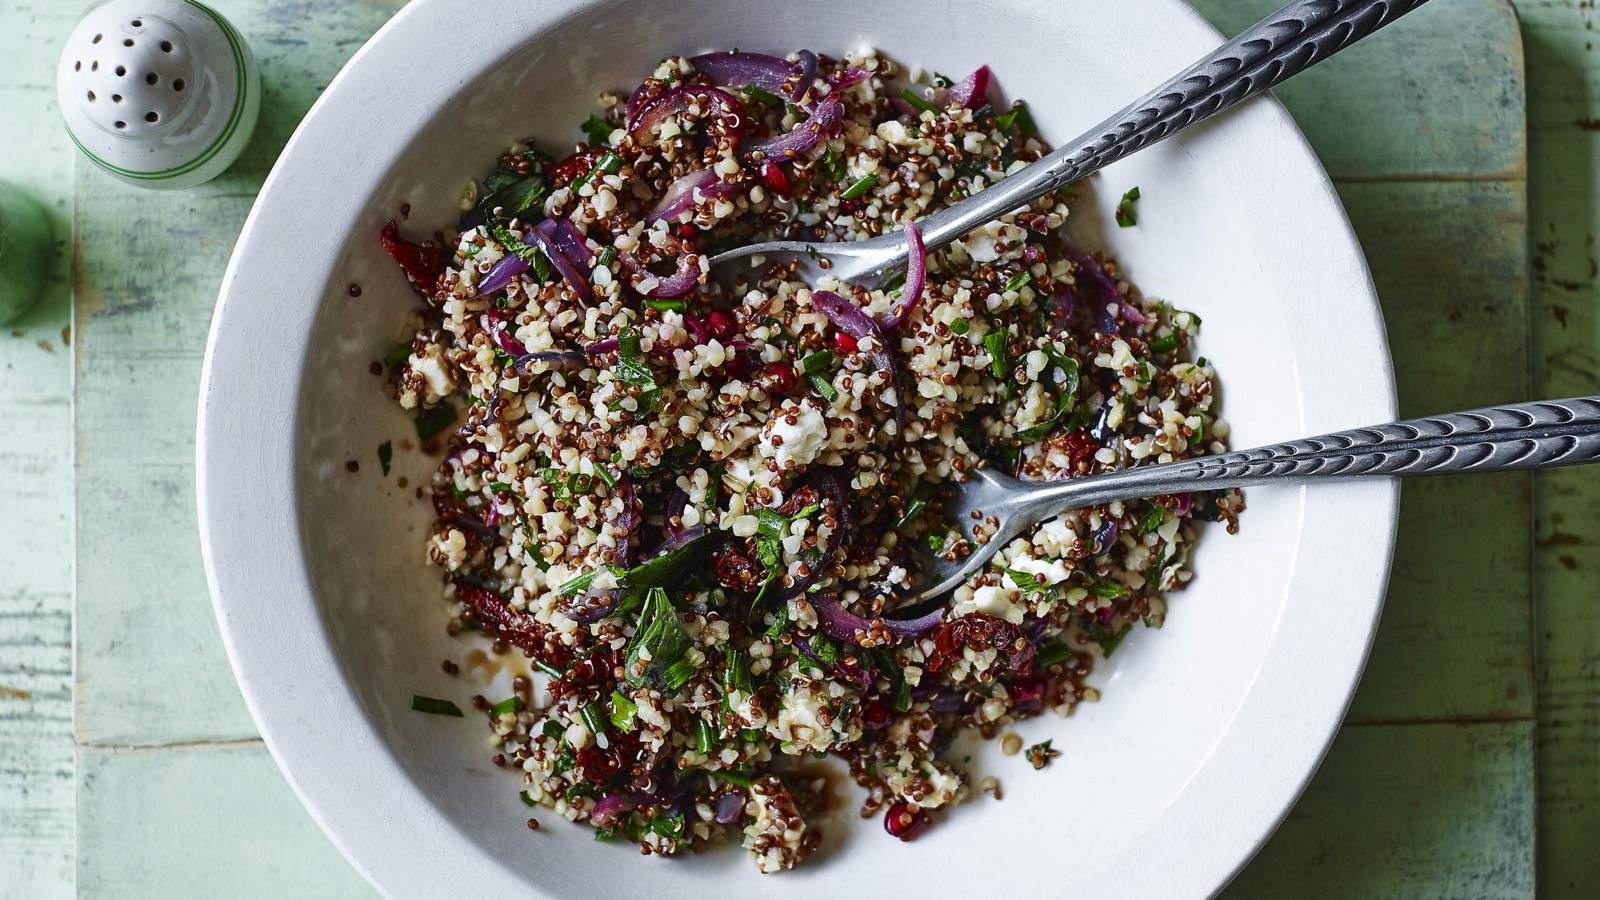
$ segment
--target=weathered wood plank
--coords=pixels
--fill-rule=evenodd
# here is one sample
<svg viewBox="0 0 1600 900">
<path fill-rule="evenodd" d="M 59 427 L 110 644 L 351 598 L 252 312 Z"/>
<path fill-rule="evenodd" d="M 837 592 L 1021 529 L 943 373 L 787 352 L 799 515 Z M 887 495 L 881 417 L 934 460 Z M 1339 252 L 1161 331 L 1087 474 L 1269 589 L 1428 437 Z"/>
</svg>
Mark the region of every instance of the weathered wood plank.
<svg viewBox="0 0 1600 900">
<path fill-rule="evenodd" d="M 1347 726 L 1336 741 L 1315 780 L 1267 846 L 1222 895 L 1232 900 L 1251 898 L 1388 898 L 1449 897 L 1524 900 L 1534 894 L 1534 847 L 1526 838 L 1534 829 L 1532 750 L 1534 723 L 1527 721 L 1470 725 Z"/>
<path fill-rule="evenodd" d="M 0 2 L 0 98 L 0 131 L 4 132 L 5 152 L 0 153 L 0 177 L 23 187 L 45 206 L 59 251 L 41 302 L 19 322 L 0 328 L 0 470 L 0 635 L 0 896 L 47 900 L 72 896 L 74 850 L 71 667 L 71 386 L 70 300 L 71 182 L 74 154 L 55 113 L 53 75 L 59 37 L 70 25 L 81 2 Z"/>
<path fill-rule="evenodd" d="M 323 835 L 297 800 L 259 741 L 240 745 L 189 745 L 181 749 L 126 749 L 84 748 L 79 760 L 83 780 L 78 799 L 80 830 L 80 894 L 86 897 L 159 897 L 165 900 L 229 898 L 348 898 L 373 896 L 373 892 Z"/>
<path fill-rule="evenodd" d="M 1520 133 L 1523 121 L 1522 61 L 1515 14 L 1508 3 L 1479 0 L 1435 0 L 1382 32 L 1377 38 L 1356 45 L 1278 88 L 1276 92 L 1291 110 L 1334 178 L 1386 179 L 1405 178 L 1496 179 L 1521 178 L 1526 174 L 1527 146 Z M 1280 0 L 1191 0 L 1225 34 L 1233 35 L 1283 4 Z"/>
<path fill-rule="evenodd" d="M 1531 495 L 1526 472 L 1466 478 L 1408 481 L 1403 487 L 1398 538 L 1382 626 L 1349 721 L 1436 718 L 1530 717 L 1533 712 L 1531 558 Z M 1383 304 L 1395 364 L 1401 415 L 1412 416 L 1529 398 L 1526 200 L 1522 182 L 1344 183 L 1339 189 L 1368 257 Z"/>
<path fill-rule="evenodd" d="M 218 282 L 238 230 L 268 169 L 308 106 L 346 58 L 401 4 L 392 0 L 354 4 L 328 0 L 299 4 L 294 15 L 285 15 L 280 2 L 231 3 L 224 10 L 252 43 L 264 77 L 261 125 L 244 158 L 224 177 L 189 192 L 160 193 L 117 184 L 86 166 L 79 169 L 78 309 L 81 334 L 77 390 L 79 567 L 78 738 L 91 743 L 154 745 L 197 740 L 230 740 L 254 736 L 255 730 L 234 685 L 215 629 L 196 543 L 192 484 L 193 434 L 199 367 Z"/>
<path fill-rule="evenodd" d="M 1597 16 L 1593 3 L 1574 0 L 1519 2 L 1529 54 L 1530 132 L 1538 162 L 1529 175 L 1533 211 L 1536 390 L 1542 395 L 1600 394 L 1600 287 L 1597 283 L 1596 236 L 1600 231 L 1600 130 L 1600 53 L 1595 52 Z M 1538 518 L 1535 578 L 1539 601 L 1539 665 L 1540 893 L 1562 900 L 1590 897 L 1600 879 L 1600 704 L 1600 605 L 1596 604 L 1596 579 L 1600 569 L 1600 480 L 1593 471 L 1569 470 L 1540 474 L 1534 483 Z"/>
<path fill-rule="evenodd" d="M 145 231 L 141 247 L 113 245 L 88 282 L 103 289 L 79 298 L 88 343 L 80 372 L 79 397 L 98 393 L 107 432 L 83 435 L 86 417 L 79 418 L 85 465 L 104 469 L 97 486 L 109 492 L 121 485 L 120 502 L 151 509 L 149 521 L 192 528 L 192 508 L 174 473 L 187 465 L 194 377 L 183 366 L 195 367 L 224 250 L 216 235 L 232 235 L 255 187 L 297 117 L 341 59 L 385 16 L 375 7 L 315 2 L 300 16 L 271 15 L 272 0 L 254 0 L 225 7 L 252 39 L 270 87 L 262 132 L 241 166 L 225 180 L 189 195 L 187 206 L 154 206 L 165 198 L 112 188 L 102 180 L 88 181 L 95 202 L 86 206 L 105 241 L 118 241 L 130 222 L 205 222 L 184 232 Z M 1455 731 L 1451 726 L 1417 725 L 1348 730 L 1309 796 L 1333 799 L 1303 807 L 1239 887 L 1248 890 L 1255 869 L 1265 867 L 1264 882 L 1325 852 L 1329 865 L 1315 867 L 1317 884 L 1336 894 L 1347 884 L 1406 885 L 1423 894 L 1475 894 L 1483 873 L 1498 864 L 1505 873 L 1489 889 L 1525 894 L 1522 861 L 1531 851 L 1531 775 L 1525 743 L 1520 760 L 1512 743 L 1478 738 L 1453 745 L 1423 738 L 1351 738 L 1353 730 L 1397 735 L 1425 729 Z M 83 803 L 86 825 L 81 875 L 85 894 L 167 895 L 195 884 L 239 894 L 264 884 L 314 896 L 325 889 L 317 875 L 348 876 L 336 859 L 329 865 L 324 840 L 315 833 L 259 750 L 202 746 L 117 753 L 86 747 Z M 1492 23 L 1506 23 L 1506 7 L 1488 0 L 1440 0 L 1383 37 L 1397 54 L 1363 61 L 1352 71 L 1337 74 L 1341 59 L 1305 78 L 1303 91 L 1284 94 L 1334 173 L 1350 181 L 1383 181 L 1420 176 L 1464 180 L 1520 178 L 1521 150 L 1505 141 L 1507 131 L 1477 118 L 1503 123 L 1510 115 L 1479 109 L 1483 97 L 1512 97 L 1484 47 L 1512 61 L 1514 46 Z M 120 583 L 111 564 L 79 576 L 84 618 L 79 631 L 113 628 L 94 648 L 96 685 L 118 677 L 160 691 L 171 687 L 172 669 L 140 670 L 150 651 L 175 647 L 185 655 L 215 639 L 202 584 L 181 574 L 198 564 L 181 542 L 177 552 L 134 567 Z M 1452 677 L 1448 669 L 1475 655 L 1461 648 L 1508 647 L 1497 627 L 1476 631 L 1456 623 L 1429 638 L 1427 613 L 1442 606 L 1450 593 L 1473 583 L 1421 577 L 1411 588 L 1424 598 L 1391 639 L 1387 623 L 1375 659 L 1397 654 L 1426 654 L 1385 674 L 1370 675 L 1356 711 L 1373 719 L 1526 714 L 1516 697 L 1493 698 L 1518 667 L 1511 658 Z M 163 743 L 234 736 L 244 731 L 233 717 L 231 677 L 213 662 L 190 665 L 179 674 L 191 682 L 207 681 L 217 692 L 197 690 L 180 701 L 124 710 L 99 686 L 85 692 L 80 728 L 102 740 L 117 734 L 130 743 Z M 1480 197 L 1485 209 L 1499 209 L 1493 190 L 1458 193 L 1383 194 L 1386 186 L 1372 186 L 1371 224 L 1356 216 L 1365 241 L 1387 216 L 1406 235 L 1435 225 L 1439 244 L 1413 238 L 1408 253 L 1395 252 L 1384 272 L 1370 243 L 1381 289 L 1392 295 L 1384 280 L 1429 289 L 1428 268 L 1419 261 L 1475 230 L 1466 196 Z M 300 855 L 311 861 L 301 868 L 268 870 L 280 882 L 262 881 L 259 869 L 245 867 L 254 880 L 238 880 L 233 869 L 173 880 L 171 872 L 192 870 L 192 855 L 172 857 L 172 844 L 150 847 L 155 836 L 132 817 L 113 814 L 145 801 L 184 817 L 181 835 L 198 835 L 204 843 L 250 856 L 250 866 L 269 864 L 250 848 L 268 846 L 286 860 Z M 1382 841 L 1348 843 L 1349 823 L 1383 815 L 1399 788 L 1436 814 L 1391 818 L 1394 827 Z M 1448 526 L 1461 507 L 1442 486 L 1438 497 L 1408 497 L 1404 514 L 1418 532 Z M 162 247 L 181 247 L 195 258 L 171 266 L 178 284 L 117 270 L 128 258 L 159 258 Z M 1231 30 L 1276 5 L 1272 0 L 1211 0 L 1200 5 Z M 188 606 L 171 621 L 183 636 L 160 632 L 160 644 L 134 620 L 157 604 Z M 1402 385 L 1418 384 L 1420 399 L 1448 398 L 1448 372 L 1401 371 Z M 1457 811 L 1502 808 L 1528 812 L 1498 832 Z M 1462 334 L 1479 341 L 1481 331 L 1429 331 L 1425 316 L 1413 321 L 1391 308 L 1391 335 L 1400 316 L 1409 338 Z M 95 553 L 115 550 L 116 532 L 80 523 L 79 542 L 92 537 Z M 1459 218 L 1448 229 L 1407 205 L 1422 201 Z M 126 380 L 150 366 L 164 370 L 179 388 L 148 380 L 135 387 Z M 1504 262 L 1503 246 L 1482 235 L 1476 249 L 1492 251 L 1482 270 Z M 102 595 L 87 592 L 91 582 L 97 591 L 116 587 L 119 605 L 99 613 Z M 1464 861 L 1435 871 L 1421 863 L 1424 852 Z M 1410 739 L 1426 748 L 1403 767 L 1399 745 Z M 138 398 L 146 411 L 110 409 L 117 398 Z M 1433 309 L 1446 311 L 1444 290 L 1423 291 Z M 1427 807 L 1435 798 L 1467 797 L 1463 807 Z M 249 799 L 248 815 L 224 805 L 233 795 Z M 216 799 L 207 785 L 213 777 L 235 794 Z M 1406 833 L 1405 821 L 1430 825 L 1422 839 Z M 1343 744 L 1353 741 L 1355 763 L 1339 765 Z M 1488 493 L 1465 507 L 1487 511 L 1496 500 Z M 1494 342 L 1493 358 L 1501 365 L 1510 343 Z M 1472 790 L 1450 793 L 1450 780 L 1466 778 Z M 1483 391 L 1494 379 L 1488 374 L 1462 391 Z M 1479 727 L 1528 731 L 1528 722 Z M 1473 556 L 1456 556 L 1450 566 L 1479 565 Z M 120 847 L 146 854 L 150 864 L 121 854 Z M 139 770 L 142 757 L 171 758 Z M 268 830 L 240 831 L 240 818 Z M 165 791 L 143 792 L 146 781 L 164 784 Z M 108 429 L 125 427 L 120 448 Z M 1457 287 L 1470 293 L 1474 283 L 1458 276 Z M 1480 598 L 1495 610 L 1503 608 L 1497 598 Z M 1495 228 L 1505 233 L 1507 222 L 1490 217 Z M 1363 188 L 1345 184 L 1347 200 Z M 1392 597 L 1387 622 L 1395 621 L 1396 602 Z M 1366 770 L 1388 765 L 1381 779 Z M 1482 56 L 1485 65 L 1457 63 Z M 1402 65 L 1417 68 L 1400 81 Z M 213 809 L 231 821 L 207 818 Z M 153 581 L 164 570 L 170 585 Z M 1331 801 L 1353 797 L 1348 807 Z M 1498 563 L 1493 579 L 1505 577 Z"/>
</svg>

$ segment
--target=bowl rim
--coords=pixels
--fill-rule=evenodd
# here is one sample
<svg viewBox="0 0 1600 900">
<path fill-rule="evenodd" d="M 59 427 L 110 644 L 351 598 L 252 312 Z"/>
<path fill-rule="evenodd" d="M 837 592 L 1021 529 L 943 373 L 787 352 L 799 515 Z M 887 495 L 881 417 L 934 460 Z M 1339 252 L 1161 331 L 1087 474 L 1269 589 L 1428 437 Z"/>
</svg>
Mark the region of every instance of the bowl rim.
<svg viewBox="0 0 1600 900">
<path fill-rule="evenodd" d="M 267 286 L 284 294 L 284 272 L 259 262 L 287 227 L 335 200 L 307 194 L 317 177 L 305 175 L 301 156 L 347 134 L 342 123 L 355 104 L 373 102 L 378 70 L 387 84 L 419 80 L 425 68 L 400 48 L 448 22 L 447 0 L 413 0 L 364 42 L 309 110 L 273 166 L 239 235 L 220 287 L 202 368 L 196 438 L 196 492 L 202 557 L 223 643 L 245 701 L 274 760 L 319 827 L 372 886 L 385 895 L 462 891 L 469 871 L 485 886 L 521 879 L 444 817 L 428 815 L 433 803 L 417 789 L 350 689 L 304 568 L 269 568 L 245 539 L 277 536 L 270 554 L 302 562 L 293 423 L 298 413 L 304 345 L 290 341 L 276 359 L 251 326 L 251 305 Z M 1270 779 L 1241 818 L 1253 833 L 1227 841 L 1204 837 L 1216 846 L 1173 880 L 1147 884 L 1165 895 L 1210 895 L 1226 885 L 1268 840 L 1306 788 L 1336 736 L 1372 649 L 1390 571 L 1398 513 L 1398 482 L 1393 478 L 1368 482 L 1359 492 L 1359 505 L 1372 514 L 1376 528 L 1353 541 L 1371 560 L 1347 630 L 1338 637 L 1341 655 L 1315 700 L 1296 712 L 1281 698 L 1251 726 L 1264 737 L 1276 722 L 1294 722 L 1301 736 L 1296 765 Z M 1361 294 L 1347 322 L 1367 338 L 1372 414 L 1396 419 L 1393 363 L 1371 273 L 1335 188 L 1300 129 L 1275 96 L 1267 95 L 1230 114 L 1263 118 L 1287 138 L 1279 150 L 1294 159 L 1340 228 L 1323 241 L 1328 254 L 1338 254 L 1346 289 Z M 531 27 L 484 35 L 483 58 L 494 58 L 600 0 L 559 0 L 544 5 L 485 0 L 483 4 Z M 317 672 L 337 681 L 317 687 L 324 701 L 346 714 L 333 725 L 309 722 L 304 710 L 284 701 L 285 660 L 294 662 L 297 679 Z M 1174 29 L 1204 52 L 1224 37 L 1183 0 L 1159 0 Z M 358 790 L 346 771 L 332 772 L 330 760 L 353 758 L 332 748 L 365 753 L 363 784 L 405 787 L 394 793 Z M 467 866 L 431 867 L 421 855 L 395 852 L 400 831 L 410 847 L 454 847 Z M 320 304 L 273 317 L 284 333 L 303 337 Z M 240 416 L 232 402 L 244 398 L 287 404 L 287 416 Z M 410 140 L 397 126 L 395 143 L 365 161 L 386 172 Z M 441 64 L 457 90 L 482 74 L 485 64 Z M 1161 833 L 1172 837 L 1209 821 L 1199 808 L 1168 822 Z M 1249 695 L 1217 746 L 1241 726 Z M 307 282 L 308 294 L 326 297 L 326 279 Z M 244 509 L 254 518 L 247 532 L 237 522 Z M 263 494 L 283 507 L 251 503 Z M 1011 0 L 1042 8 L 1048 0 Z M 278 602 L 261 604 L 263 592 Z"/>
</svg>

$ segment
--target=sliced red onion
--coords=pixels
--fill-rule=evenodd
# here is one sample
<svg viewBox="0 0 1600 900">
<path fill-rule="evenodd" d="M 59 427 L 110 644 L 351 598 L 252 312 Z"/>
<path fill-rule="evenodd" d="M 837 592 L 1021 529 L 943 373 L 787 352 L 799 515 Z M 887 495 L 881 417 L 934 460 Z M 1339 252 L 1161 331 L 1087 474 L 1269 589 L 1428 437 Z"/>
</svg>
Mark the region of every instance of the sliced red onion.
<svg viewBox="0 0 1600 900">
<path fill-rule="evenodd" d="M 587 277 L 593 272 L 590 263 L 592 254 L 584 236 L 567 218 L 556 219 L 546 234 L 550 236 L 566 258 Z"/>
<path fill-rule="evenodd" d="M 631 540 L 639 525 L 639 518 L 636 511 L 637 501 L 636 491 L 630 475 L 625 471 L 619 476 L 616 490 L 623 502 L 623 511 L 618 515 L 616 524 L 623 533 L 622 543 L 619 548 L 620 564 L 625 567 L 630 566 L 632 561 L 632 553 Z"/>
<path fill-rule="evenodd" d="M 704 525 L 695 525 L 674 533 L 670 533 L 660 546 L 658 553 L 677 549 L 707 536 L 709 532 Z"/>
<path fill-rule="evenodd" d="M 436 487 L 433 492 L 433 505 L 439 520 L 466 532 L 471 532 L 480 536 L 490 538 L 497 536 L 498 532 L 476 516 L 463 509 L 450 491 L 441 487 Z"/>
<path fill-rule="evenodd" d="M 618 350 L 620 345 L 620 340 L 616 337 L 608 337 L 597 341 L 588 345 L 585 349 L 585 353 L 591 356 L 598 356 Z"/>
<path fill-rule="evenodd" d="M 531 244 L 541 250 L 572 289 L 585 299 L 589 299 L 592 295 L 588 280 L 562 252 L 552 236 L 554 225 L 549 219 L 527 233 L 527 237 Z"/>
<path fill-rule="evenodd" d="M 688 503 L 688 494 L 680 489 L 674 491 L 667 500 L 664 510 L 664 529 L 669 536 L 679 533 L 684 530 L 681 521 L 681 516 Z M 677 527 L 673 525 L 673 519 L 679 519 L 680 523 Z"/>
<path fill-rule="evenodd" d="M 515 279 L 520 276 L 528 269 L 529 265 L 526 261 L 515 255 L 508 252 L 492 266 L 477 286 L 478 296 L 486 296 L 495 293 L 505 288 Z"/>
<path fill-rule="evenodd" d="M 675 220 L 685 212 L 694 208 L 700 203 L 715 198 L 733 195 L 743 189 L 739 184 L 723 182 L 715 171 L 709 168 L 691 171 L 675 179 L 661 199 L 645 218 L 648 224 L 663 220 Z"/>
<path fill-rule="evenodd" d="M 1103 446 L 1116 430 L 1109 424 L 1109 417 L 1115 403 L 1109 396 L 1109 391 L 1102 386 L 1102 391 L 1108 395 L 1101 408 L 1095 422 L 1088 431 L 1091 438 Z"/>
<path fill-rule="evenodd" d="M 645 296 L 652 299 L 672 299 L 686 295 L 700 284 L 702 273 L 699 265 L 691 262 L 691 254 L 685 253 L 678 258 L 677 269 L 672 275 L 663 278 L 644 271 L 637 261 L 627 254 L 619 252 L 618 259 L 631 275 L 634 289 L 647 277 L 653 277 L 659 279 L 657 285 L 648 291 L 639 291 Z"/>
<path fill-rule="evenodd" d="M 949 91 L 949 99 L 969 109 L 975 109 L 982 106 L 987 100 L 992 74 L 988 66 L 983 65 Z"/>
<path fill-rule="evenodd" d="M 585 625 L 596 623 L 615 612 L 620 602 L 621 592 L 615 588 L 598 590 L 590 588 L 583 594 L 567 602 L 560 610 L 563 616 Z"/>
<path fill-rule="evenodd" d="M 1071 320 L 1074 315 L 1076 304 L 1073 292 L 1064 286 L 1053 297 L 1051 307 L 1052 322 L 1056 330 L 1064 334 L 1069 332 L 1071 328 Z"/>
<path fill-rule="evenodd" d="M 745 119 L 742 106 L 734 96 L 719 88 L 696 85 L 680 85 L 668 89 L 640 103 L 634 124 L 630 128 L 630 134 L 639 145 L 646 144 L 645 139 L 661 121 L 697 102 L 713 108 L 720 120 L 721 130 L 736 142 L 744 127 Z"/>
<path fill-rule="evenodd" d="M 903 223 L 908 245 L 907 260 L 907 274 L 898 303 L 881 323 L 886 331 L 900 326 L 921 301 L 926 275 L 926 258 L 923 240 L 914 221 L 907 217 Z"/>
<path fill-rule="evenodd" d="M 738 51 L 727 51 L 694 56 L 688 60 L 696 69 L 706 74 L 713 82 L 723 86 L 738 88 L 750 85 L 775 93 L 782 90 L 787 79 L 795 73 L 796 65 L 779 57 L 763 54 Z"/>
<path fill-rule="evenodd" d="M 816 467 L 807 472 L 807 481 L 815 487 L 820 495 L 830 501 L 836 510 L 836 526 L 831 532 L 819 559 L 811 567 L 810 574 L 796 581 L 793 585 L 778 592 L 775 599 L 781 601 L 803 594 L 822 577 L 839 553 L 848 523 L 849 510 L 844 482 L 838 471 L 830 467 Z"/>
<path fill-rule="evenodd" d="M 1178 502 L 1175 512 L 1178 517 L 1184 517 L 1190 514 L 1192 503 L 1192 494 L 1189 492 L 1183 492 L 1176 495 Z"/>
<path fill-rule="evenodd" d="M 513 333 L 503 311 L 497 308 L 492 308 L 479 319 L 485 330 L 498 348 L 514 357 L 522 357 L 528 354 L 526 347 Z"/>
<path fill-rule="evenodd" d="M 831 637 L 859 646 L 860 637 L 870 633 L 874 622 L 881 622 L 885 630 L 899 638 L 908 638 L 921 636 L 939 625 L 944 615 L 944 609 L 939 607 L 909 620 L 886 618 L 870 620 L 848 611 L 831 592 L 823 591 L 810 596 L 808 600 L 816 612 L 820 629 Z"/>
<path fill-rule="evenodd" d="M 720 824 L 730 824 L 738 820 L 743 813 L 746 803 L 746 799 L 743 794 L 735 791 L 731 791 L 718 797 L 713 807 L 715 820 Z"/>
<path fill-rule="evenodd" d="M 1118 332 L 1118 320 L 1129 321 L 1139 324 L 1150 324 L 1150 320 L 1120 292 L 1116 281 L 1089 256 L 1073 254 L 1072 258 L 1076 265 L 1075 278 L 1081 287 L 1087 287 L 1096 306 L 1097 327 L 1107 336 Z M 1089 284 L 1084 285 L 1085 278 Z"/>
<path fill-rule="evenodd" d="M 685 329 L 692 337 L 694 346 L 705 344 L 709 339 L 709 333 L 704 325 L 694 316 L 685 314 L 682 318 Z"/>
<path fill-rule="evenodd" d="M 871 74 L 860 67 L 850 67 L 837 74 L 831 73 L 827 76 L 827 80 L 835 89 L 843 89 L 866 80 Z"/>
<path fill-rule="evenodd" d="M 1089 556 L 1094 557 L 1103 555 L 1109 551 L 1115 542 L 1119 532 L 1118 520 L 1107 515 L 1099 528 L 1091 533 L 1088 544 Z"/>
<path fill-rule="evenodd" d="M 588 356 L 584 353 L 573 351 L 543 351 L 524 354 L 512 363 L 512 368 L 520 375 L 534 374 L 529 370 L 536 364 L 547 364 L 551 370 L 577 371 L 589 364 Z"/>
<path fill-rule="evenodd" d="M 815 651 L 808 636 L 796 634 L 793 638 L 793 646 L 802 654 L 829 672 L 855 685 L 863 692 L 870 690 L 873 683 L 873 675 L 864 669 L 838 660 L 831 665 L 823 661 Z"/>
<path fill-rule="evenodd" d="M 826 136 L 836 133 L 842 119 L 842 105 L 837 97 L 830 95 L 822 100 L 810 117 L 790 131 L 751 145 L 745 150 L 747 154 L 761 153 L 764 158 L 780 162 L 810 154 L 823 143 Z"/>
<path fill-rule="evenodd" d="M 630 94 L 625 106 L 627 128 L 631 131 L 636 121 L 639 110 L 647 99 L 646 94 L 651 85 L 660 83 L 650 80 L 645 80 Z"/>
<path fill-rule="evenodd" d="M 641 806 L 662 806 L 667 804 L 668 800 L 658 794 L 648 793 L 617 793 L 608 796 L 597 802 L 590 812 L 590 818 L 593 823 L 601 827 L 610 827 L 616 824 L 621 817 Z"/>
<path fill-rule="evenodd" d="M 940 713 L 965 713 L 977 705 L 966 698 L 965 691 L 957 691 L 942 691 L 935 694 L 929 702 L 930 711 Z"/>
<path fill-rule="evenodd" d="M 788 98 L 790 102 L 798 104 L 810 88 L 815 77 L 818 61 L 816 54 L 803 48 L 797 54 L 798 77 L 795 88 L 789 93 Z"/>
<path fill-rule="evenodd" d="M 896 366 L 890 353 L 888 340 L 879 324 L 858 307 L 831 291 L 813 291 L 811 295 L 811 305 L 825 315 L 833 325 L 851 337 L 860 340 L 870 336 L 874 342 L 874 348 L 869 354 L 875 365 L 889 374 L 891 386 L 896 395 L 895 417 L 901 434 L 904 430 L 905 408 L 909 398 L 904 393 Z"/>
</svg>

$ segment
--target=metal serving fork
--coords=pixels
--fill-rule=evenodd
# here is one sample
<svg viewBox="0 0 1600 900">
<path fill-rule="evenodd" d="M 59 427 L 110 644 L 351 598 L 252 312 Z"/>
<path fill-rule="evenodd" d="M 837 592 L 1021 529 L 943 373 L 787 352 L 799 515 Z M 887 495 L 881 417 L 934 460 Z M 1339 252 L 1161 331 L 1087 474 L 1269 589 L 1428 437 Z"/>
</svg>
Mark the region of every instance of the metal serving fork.
<svg viewBox="0 0 1600 900">
<path fill-rule="evenodd" d="M 1135 467 L 1103 475 L 1048 482 L 1024 482 L 987 468 L 976 471 L 966 483 L 949 485 L 943 508 L 946 523 L 962 529 L 973 550 L 962 558 L 925 555 L 920 589 L 906 601 L 914 603 L 946 593 L 982 569 L 1000 548 L 1047 518 L 1072 510 L 1120 500 L 1257 485 L 1299 483 L 1352 478 L 1473 473 L 1586 464 L 1600 461 L 1600 395 L 1493 407 L 1332 433 L 1248 450 L 1157 465 Z M 971 532 L 972 511 L 995 521 L 980 544 Z"/>
<path fill-rule="evenodd" d="M 946 245 L 975 228 L 1088 175 L 1137 150 L 1161 140 L 1261 92 L 1323 60 L 1423 4 L 1427 0 L 1294 0 L 1092 129 L 1018 173 L 989 188 L 927 217 L 920 224 L 927 252 Z M 901 231 L 862 241 L 813 244 L 793 241 L 766 242 L 729 250 L 711 259 L 714 274 L 722 278 L 736 273 L 738 263 L 793 264 L 796 278 L 813 285 L 825 275 L 870 286 L 906 264 L 908 242 Z"/>
</svg>

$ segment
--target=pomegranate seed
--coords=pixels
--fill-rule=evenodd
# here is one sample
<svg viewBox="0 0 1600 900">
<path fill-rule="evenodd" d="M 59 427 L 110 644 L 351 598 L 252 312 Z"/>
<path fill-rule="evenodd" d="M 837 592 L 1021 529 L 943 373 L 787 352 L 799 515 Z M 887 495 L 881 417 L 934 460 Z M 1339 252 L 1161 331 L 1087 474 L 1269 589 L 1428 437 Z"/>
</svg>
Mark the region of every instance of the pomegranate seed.
<svg viewBox="0 0 1600 900">
<path fill-rule="evenodd" d="M 1015 706 L 1027 706 L 1038 702 L 1043 696 L 1045 685 L 1043 679 L 1036 677 L 1025 677 L 1015 679 L 1007 683 L 1007 690 Z"/>
<path fill-rule="evenodd" d="M 724 310 L 713 310 L 704 317 L 703 323 L 711 337 L 724 341 L 733 336 L 737 327 L 736 320 L 732 314 Z"/>
<path fill-rule="evenodd" d="M 687 240 L 692 240 L 698 237 L 700 233 L 699 229 L 690 222 L 679 223 L 674 232 L 680 239 Z"/>
<path fill-rule="evenodd" d="M 833 345 L 835 350 L 842 354 L 848 354 L 855 353 L 858 348 L 858 344 L 857 340 L 848 334 L 841 331 L 833 331 Z"/>
<path fill-rule="evenodd" d="M 755 383 L 769 394 L 782 395 L 791 392 L 798 386 L 799 378 L 791 364 L 784 362 L 777 362 L 765 366 L 755 374 Z"/>
<path fill-rule="evenodd" d="M 892 719 L 892 713 L 889 705 L 879 698 L 868 704 L 863 710 L 863 726 L 869 730 L 880 730 L 888 726 Z"/>
<path fill-rule="evenodd" d="M 790 181 L 780 165 L 770 159 L 762 163 L 760 170 L 760 176 L 767 187 L 780 196 L 788 197 L 791 192 Z"/>
<path fill-rule="evenodd" d="M 912 809 L 906 801 L 900 800 L 891 805 L 885 814 L 884 823 L 887 832 L 903 841 L 913 840 L 928 825 L 928 818 L 925 812 Z"/>
<path fill-rule="evenodd" d="M 729 379 L 742 379 L 749 374 L 750 364 L 746 354 L 739 352 L 733 352 L 728 355 L 724 364 L 719 370 Z"/>
</svg>

